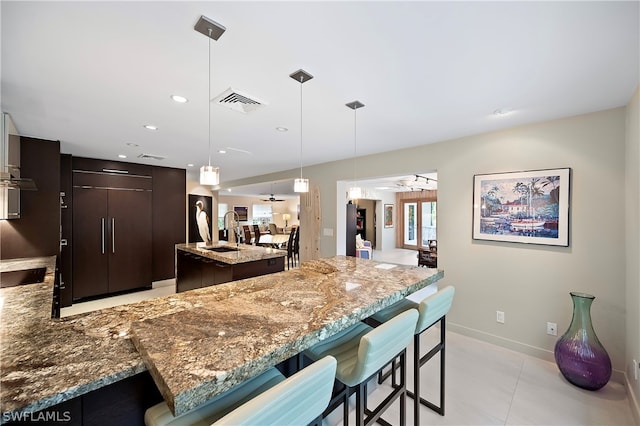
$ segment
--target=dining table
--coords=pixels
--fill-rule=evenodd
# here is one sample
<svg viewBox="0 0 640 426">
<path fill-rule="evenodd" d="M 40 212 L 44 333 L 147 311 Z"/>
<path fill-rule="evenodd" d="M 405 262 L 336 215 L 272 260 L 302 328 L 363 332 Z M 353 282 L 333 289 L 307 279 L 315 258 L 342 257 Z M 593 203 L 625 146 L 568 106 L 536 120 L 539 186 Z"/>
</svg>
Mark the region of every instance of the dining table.
<svg viewBox="0 0 640 426">
<path fill-rule="evenodd" d="M 198 289 L 183 294 L 193 294 L 198 302 L 183 310 L 145 319 L 131 323 L 130 337 L 172 413 L 177 416 L 186 413 L 236 385 L 274 366 L 291 359 L 306 349 L 411 294 L 440 280 L 444 275 L 444 271 L 413 266 L 394 264 L 343 256 L 304 261 L 300 268 L 215 286 L 215 293 L 228 294 L 225 298 L 209 296 L 210 290 Z"/>
<path fill-rule="evenodd" d="M 288 242 L 289 236 L 288 234 L 265 234 L 260 236 L 260 239 L 258 245 L 280 249 L 285 248 Z"/>
</svg>

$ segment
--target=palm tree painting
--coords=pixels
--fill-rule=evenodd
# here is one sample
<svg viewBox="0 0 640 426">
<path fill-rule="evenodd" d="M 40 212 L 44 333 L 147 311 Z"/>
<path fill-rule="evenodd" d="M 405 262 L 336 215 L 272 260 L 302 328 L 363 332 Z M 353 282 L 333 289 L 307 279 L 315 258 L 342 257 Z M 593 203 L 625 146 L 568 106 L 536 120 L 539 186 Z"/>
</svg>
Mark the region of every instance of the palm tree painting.
<svg viewBox="0 0 640 426">
<path fill-rule="evenodd" d="M 479 175 L 474 175 L 473 239 L 568 246 L 568 210 L 570 169 L 560 169 L 540 170 Z"/>
</svg>

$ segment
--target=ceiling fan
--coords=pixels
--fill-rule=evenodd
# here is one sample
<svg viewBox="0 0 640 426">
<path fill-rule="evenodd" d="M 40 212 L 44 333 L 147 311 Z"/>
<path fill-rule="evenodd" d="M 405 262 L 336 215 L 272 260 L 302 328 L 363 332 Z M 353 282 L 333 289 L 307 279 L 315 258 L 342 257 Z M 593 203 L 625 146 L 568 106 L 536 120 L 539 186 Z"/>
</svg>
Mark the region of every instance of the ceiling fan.
<svg viewBox="0 0 640 426">
<path fill-rule="evenodd" d="M 285 201 L 284 199 L 276 199 L 274 196 L 274 194 L 270 194 L 270 197 L 267 199 L 262 199 L 262 201 L 274 202 L 278 202 Z"/>
</svg>

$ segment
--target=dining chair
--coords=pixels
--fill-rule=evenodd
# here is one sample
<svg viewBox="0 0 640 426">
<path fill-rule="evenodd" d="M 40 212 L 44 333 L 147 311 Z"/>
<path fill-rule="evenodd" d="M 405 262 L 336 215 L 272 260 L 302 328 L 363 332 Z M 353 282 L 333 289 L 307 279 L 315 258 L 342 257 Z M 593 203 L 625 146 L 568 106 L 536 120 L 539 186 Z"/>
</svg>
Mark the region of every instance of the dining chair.
<svg viewBox="0 0 640 426">
<path fill-rule="evenodd" d="M 408 299 L 404 299 L 378 312 L 370 317 L 367 322 L 375 324 L 383 324 L 391 320 L 406 310 L 418 310 L 419 318 L 416 325 L 414 337 L 414 367 L 413 372 L 414 390 L 406 392 L 408 396 L 414 399 L 414 421 L 416 425 L 420 424 L 420 403 L 443 416 L 445 412 L 445 378 L 446 316 L 452 305 L 456 287 L 448 286 L 417 303 Z M 420 396 L 420 368 L 438 353 L 440 353 L 440 390 L 439 404 L 437 405 Z M 421 358 L 420 352 L 420 335 L 439 322 L 440 324 L 440 341 Z M 391 375 L 396 369 L 392 367 Z"/>
<path fill-rule="evenodd" d="M 294 244 L 293 251 L 293 252 L 295 260 L 299 263 L 300 262 L 299 251 L 300 228 L 299 226 L 295 228 Z M 290 231 L 293 232 L 293 231 L 294 230 Z"/>
<path fill-rule="evenodd" d="M 254 224 L 253 226 L 254 234 L 254 243 L 256 246 L 259 245 L 260 238 L 261 234 L 259 226 Z"/>
<path fill-rule="evenodd" d="M 325 416 L 342 404 L 343 408 L 343 425 L 348 426 L 349 414 L 349 396 L 355 392 L 356 396 L 356 422 L 358 426 L 370 425 L 376 422 L 389 425 L 381 416 L 398 398 L 400 403 L 400 425 L 406 425 L 405 395 L 406 391 L 406 348 L 411 341 L 419 315 L 417 310 L 409 309 L 386 322 L 375 329 L 363 322 L 359 322 L 331 337 L 327 338 L 304 352 L 304 355 L 312 360 L 319 360 L 326 356 L 334 356 L 337 361 L 336 380 L 345 386 L 335 394 L 324 414 Z M 401 383 L 393 383 L 391 393 L 376 407 L 372 410 L 367 407 L 367 382 L 372 378 L 384 367 L 397 359 L 401 372 Z"/>
<path fill-rule="evenodd" d="M 295 233 L 293 229 L 289 235 L 289 236 L 286 249 L 287 249 L 287 268 L 290 269 L 291 265 L 296 266 L 294 251 L 294 243 Z"/>
<path fill-rule="evenodd" d="M 173 416 L 165 402 L 160 403 L 148 409 L 145 413 L 144 420 L 146 426 L 176 426 L 241 425 L 278 425 L 291 424 L 302 425 L 311 424 L 320 426 L 323 411 L 329 403 L 335 378 L 336 358 L 326 357 L 286 378 L 274 367 L 259 375 L 240 384 L 191 411 L 177 417 Z"/>
<path fill-rule="evenodd" d="M 250 229 L 248 225 L 243 225 L 244 243 L 247 244 L 251 244 L 252 236 L 251 238 L 251 233 Z"/>
</svg>

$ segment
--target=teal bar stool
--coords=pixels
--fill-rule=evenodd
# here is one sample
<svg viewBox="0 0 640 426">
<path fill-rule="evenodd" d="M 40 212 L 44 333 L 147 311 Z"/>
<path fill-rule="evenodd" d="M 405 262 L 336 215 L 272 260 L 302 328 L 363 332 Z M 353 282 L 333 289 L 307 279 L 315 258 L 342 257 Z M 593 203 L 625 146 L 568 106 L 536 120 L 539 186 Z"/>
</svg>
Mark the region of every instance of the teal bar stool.
<svg viewBox="0 0 640 426">
<path fill-rule="evenodd" d="M 243 425 L 321 425 L 322 415 L 331 398 L 337 364 L 335 358 L 326 357 L 286 379 L 276 368 L 271 368 L 260 375 L 244 382 L 197 408 L 178 417 L 173 417 L 165 401 L 146 410 L 144 419 L 147 426 L 174 426 Z"/>
<path fill-rule="evenodd" d="M 416 308 L 420 313 L 415 330 L 414 339 L 414 392 L 407 391 L 407 395 L 414 399 L 414 421 L 415 425 L 420 425 L 420 403 L 444 416 L 445 407 L 445 353 L 446 339 L 445 335 L 446 321 L 446 316 L 452 305 L 455 290 L 454 286 L 448 286 L 422 300 L 419 304 L 407 299 L 402 300 L 393 305 L 378 312 L 368 319 L 372 324 L 384 324 L 391 320 L 404 311 Z M 420 396 L 420 368 L 434 356 L 438 353 L 440 351 L 440 397 L 439 406 Z M 438 322 L 440 323 L 440 341 L 421 358 L 420 354 L 420 335 Z M 394 366 L 391 371 L 396 371 Z"/>
<path fill-rule="evenodd" d="M 349 396 L 356 392 L 356 421 L 359 426 L 368 425 L 378 422 L 384 425 L 390 425 L 380 416 L 395 400 L 400 399 L 400 424 L 405 426 L 406 420 L 405 397 L 406 389 L 405 370 L 406 348 L 411 341 L 419 315 L 417 310 L 413 309 L 402 313 L 375 329 L 370 326 L 360 322 L 326 339 L 304 352 L 307 357 L 317 361 L 326 356 L 333 356 L 337 361 L 336 380 L 346 386 L 334 396 L 325 412 L 325 416 L 338 406 L 343 403 L 343 425 L 348 426 Z M 367 382 L 383 368 L 398 358 L 402 374 L 401 384 L 393 384 L 393 390 L 378 407 L 372 410 L 367 408 Z"/>
</svg>

